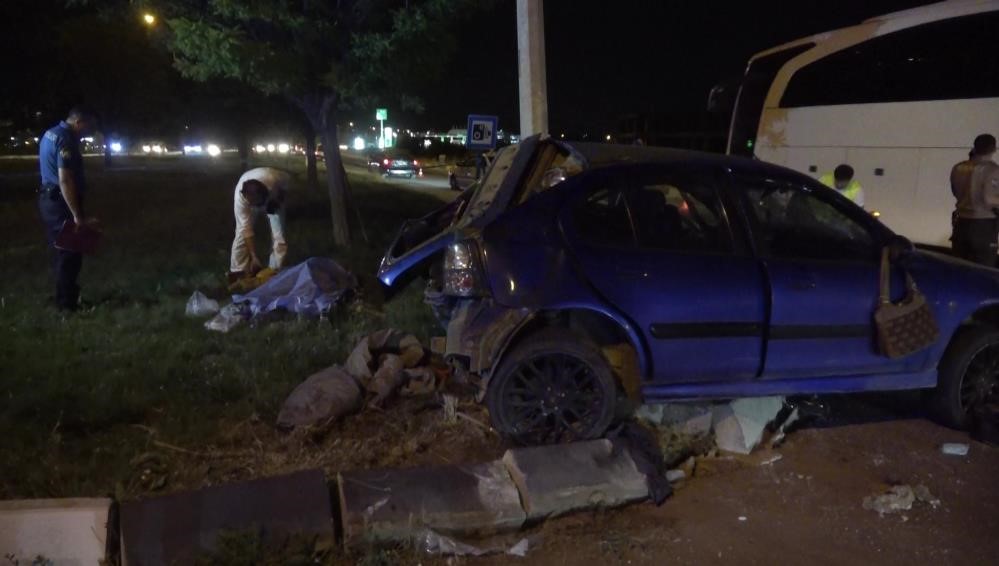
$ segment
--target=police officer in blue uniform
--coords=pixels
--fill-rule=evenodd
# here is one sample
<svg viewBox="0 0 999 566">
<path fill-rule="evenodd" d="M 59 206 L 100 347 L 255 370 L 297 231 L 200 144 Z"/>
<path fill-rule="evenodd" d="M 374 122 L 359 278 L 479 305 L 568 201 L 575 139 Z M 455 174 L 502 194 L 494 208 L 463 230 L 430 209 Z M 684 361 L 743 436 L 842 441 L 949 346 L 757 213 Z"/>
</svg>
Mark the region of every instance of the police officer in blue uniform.
<svg viewBox="0 0 999 566">
<path fill-rule="evenodd" d="M 39 209 L 52 257 L 52 267 L 56 283 L 55 301 L 57 309 L 71 311 L 78 309 L 79 291 L 77 280 L 82 267 L 82 255 L 77 252 L 55 249 L 55 239 L 68 221 L 71 229 L 84 225 L 84 204 L 86 189 L 82 158 L 79 148 L 79 141 L 93 126 L 93 117 L 82 109 L 74 108 L 62 122 L 45 132 L 39 143 L 39 157 L 41 180 L 39 192 Z"/>
</svg>

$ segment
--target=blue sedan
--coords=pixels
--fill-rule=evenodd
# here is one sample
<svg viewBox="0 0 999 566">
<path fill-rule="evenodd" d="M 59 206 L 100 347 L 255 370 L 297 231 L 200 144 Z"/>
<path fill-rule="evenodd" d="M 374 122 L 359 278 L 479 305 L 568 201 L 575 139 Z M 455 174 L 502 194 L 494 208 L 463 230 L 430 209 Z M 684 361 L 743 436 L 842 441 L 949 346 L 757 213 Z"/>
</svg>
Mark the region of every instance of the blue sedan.
<svg viewBox="0 0 999 566">
<path fill-rule="evenodd" d="M 933 251 L 917 249 L 854 204 L 810 178 L 781 167 L 745 159 L 665 149 L 597 144 L 568 144 L 536 137 L 502 150 L 483 179 L 446 208 L 406 224 L 382 261 L 378 277 L 389 286 L 408 273 L 428 277 L 427 299 L 447 329 L 445 357 L 462 376 L 479 385 L 497 431 L 526 444 L 598 437 L 606 431 L 625 397 L 635 402 L 924 389 L 933 414 L 949 427 L 966 428 L 975 410 L 999 397 L 999 271 L 979 267 Z M 874 314 L 879 304 L 879 269 L 885 248 L 891 259 L 891 300 L 898 301 L 906 294 L 908 274 L 929 303 L 940 337 L 904 357 L 884 356 L 877 344 Z"/>
</svg>

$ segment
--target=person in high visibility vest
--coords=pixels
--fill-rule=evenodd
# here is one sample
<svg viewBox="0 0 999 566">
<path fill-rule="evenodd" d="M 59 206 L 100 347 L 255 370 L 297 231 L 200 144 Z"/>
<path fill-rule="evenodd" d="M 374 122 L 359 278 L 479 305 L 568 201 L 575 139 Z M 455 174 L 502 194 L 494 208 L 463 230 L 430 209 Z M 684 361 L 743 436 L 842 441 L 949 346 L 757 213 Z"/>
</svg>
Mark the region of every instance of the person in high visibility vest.
<svg viewBox="0 0 999 566">
<path fill-rule="evenodd" d="M 834 173 L 826 173 L 819 178 L 820 182 L 836 190 L 842 195 L 849 199 L 859 206 L 864 207 L 864 193 L 862 187 L 854 178 L 854 170 L 850 165 L 842 164 L 835 168 Z"/>
</svg>

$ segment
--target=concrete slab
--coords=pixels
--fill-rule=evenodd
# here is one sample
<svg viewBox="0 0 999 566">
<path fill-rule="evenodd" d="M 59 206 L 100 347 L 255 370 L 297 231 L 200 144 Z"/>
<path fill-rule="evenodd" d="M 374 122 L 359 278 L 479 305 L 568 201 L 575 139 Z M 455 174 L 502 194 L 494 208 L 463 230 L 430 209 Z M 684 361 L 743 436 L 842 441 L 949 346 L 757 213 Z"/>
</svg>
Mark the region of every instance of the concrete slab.
<svg viewBox="0 0 999 566">
<path fill-rule="evenodd" d="M 717 405 L 714 410 L 713 424 L 716 444 L 719 449 L 740 454 L 748 454 L 759 444 L 766 426 L 775 418 L 783 405 L 783 397 L 762 397 L 737 399 L 725 405 Z"/>
<path fill-rule="evenodd" d="M 352 545 L 374 541 L 397 541 L 410 540 L 425 527 L 447 535 L 485 535 L 516 530 L 524 523 L 526 515 L 521 507 L 519 493 L 502 462 L 496 461 L 477 465 L 358 471 L 338 473 L 338 479 L 345 544 Z"/>
<path fill-rule="evenodd" d="M 31 564 L 35 558 L 41 556 L 50 563 L 60 566 L 66 565 L 71 566 L 96 565 L 105 559 L 108 535 L 108 519 L 112 501 L 105 498 L 73 498 L 69 499 L 48 499 L 0 501 L 0 555 L 13 564 Z"/>
<path fill-rule="evenodd" d="M 561 515 L 577 510 L 599 507 L 612 507 L 648 498 L 648 487 L 645 478 L 626 451 L 615 452 L 611 442 L 605 439 L 591 441 L 508 450 L 502 459 L 520 491 L 522 503 L 529 519 L 534 520 Z"/>
<path fill-rule="evenodd" d="M 654 425 L 671 427 L 680 433 L 691 436 L 699 436 L 708 434 L 711 430 L 712 422 L 712 408 L 710 404 L 696 403 L 665 403 L 661 404 L 643 405 L 637 409 L 635 414 L 638 419 Z"/>
<path fill-rule="evenodd" d="M 314 535 L 333 544 L 334 536 L 330 492 L 322 470 L 308 470 L 287 475 L 231 484 L 140 501 L 124 503 L 121 507 L 122 566 L 138 566 L 191 563 L 198 553 L 213 549 L 219 533 L 253 529 L 270 541 L 287 534 Z"/>
</svg>

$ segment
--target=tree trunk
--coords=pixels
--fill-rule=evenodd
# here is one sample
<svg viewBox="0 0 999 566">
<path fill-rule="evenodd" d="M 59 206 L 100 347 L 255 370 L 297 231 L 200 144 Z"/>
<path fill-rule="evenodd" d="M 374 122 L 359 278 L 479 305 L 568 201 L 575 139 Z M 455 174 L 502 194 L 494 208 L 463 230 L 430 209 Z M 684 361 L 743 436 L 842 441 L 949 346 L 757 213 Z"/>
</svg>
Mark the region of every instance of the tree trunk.
<svg viewBox="0 0 999 566">
<path fill-rule="evenodd" d="M 351 243 L 351 237 L 347 210 L 346 187 L 346 177 L 342 174 L 343 168 L 339 147 L 338 128 L 336 117 L 336 95 L 329 94 L 324 96 L 320 113 L 321 133 L 327 172 L 327 183 L 330 202 L 334 241 L 339 247 L 349 247 Z"/>
<path fill-rule="evenodd" d="M 308 94 L 299 98 L 292 99 L 301 109 L 312 125 L 314 131 L 318 132 L 320 140 L 323 145 L 326 164 L 326 174 L 333 229 L 333 240 L 338 247 L 349 247 L 351 243 L 351 236 L 348 218 L 346 178 L 342 173 L 342 161 L 339 149 L 338 128 L 336 120 L 337 97 L 333 92 L 318 92 Z"/>
<path fill-rule="evenodd" d="M 317 147 L 316 140 L 316 132 L 309 119 L 303 120 L 303 131 L 305 138 L 305 152 L 307 171 L 307 185 L 309 189 L 316 190 L 319 188 L 316 152 Z M 324 150 L 328 152 L 328 146 L 324 145 Z"/>
</svg>

